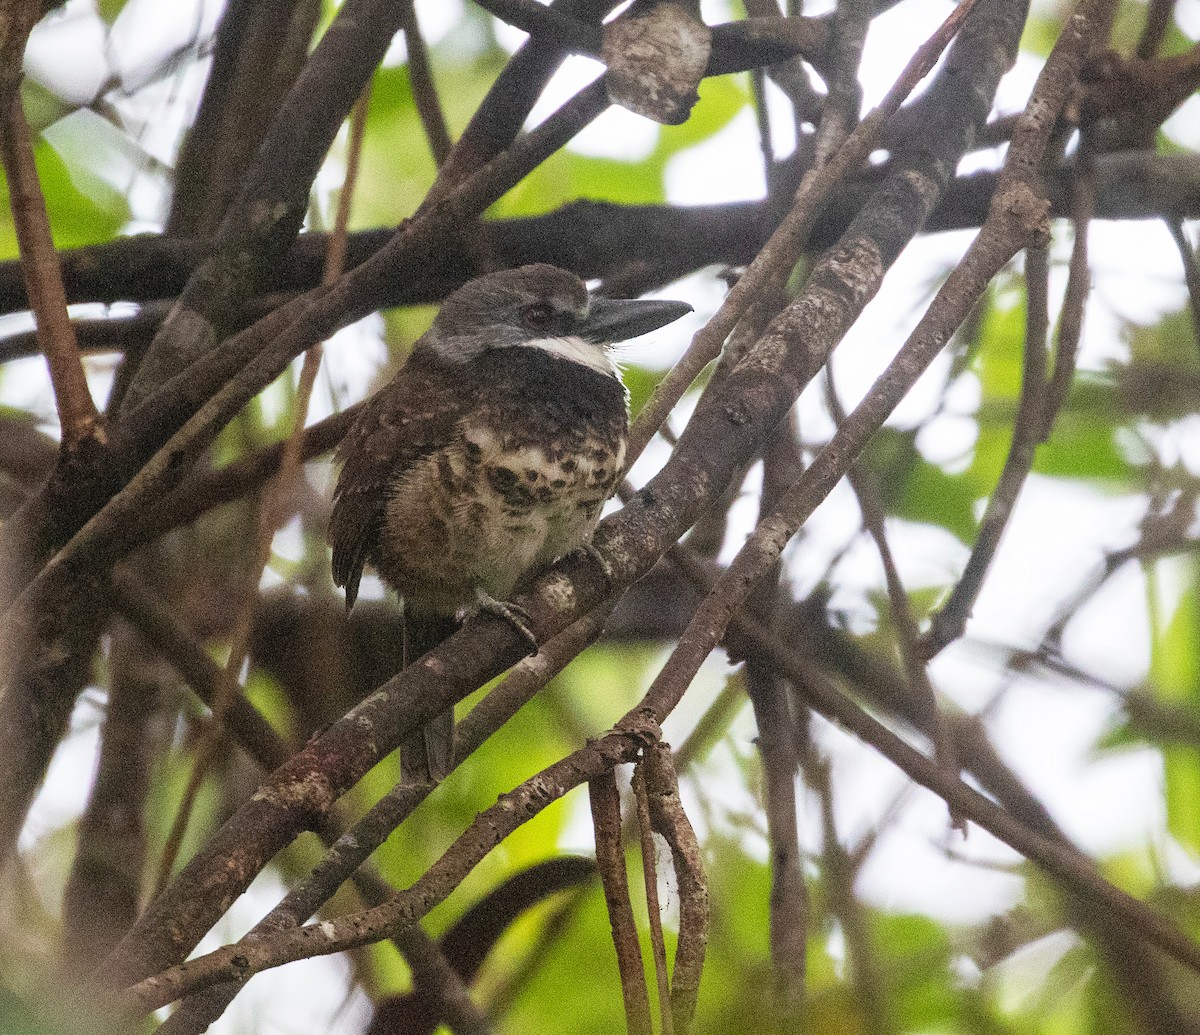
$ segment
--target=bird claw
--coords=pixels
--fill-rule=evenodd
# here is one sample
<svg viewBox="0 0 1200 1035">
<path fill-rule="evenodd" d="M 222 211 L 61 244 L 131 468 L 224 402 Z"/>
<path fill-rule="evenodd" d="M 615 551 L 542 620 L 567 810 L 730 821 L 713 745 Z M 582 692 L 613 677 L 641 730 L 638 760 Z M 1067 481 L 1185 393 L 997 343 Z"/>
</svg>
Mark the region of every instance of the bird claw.
<svg viewBox="0 0 1200 1035">
<path fill-rule="evenodd" d="M 530 653 L 535 654 L 540 650 L 540 645 L 530 626 L 532 618 L 524 608 L 510 602 L 498 601 L 481 589 L 477 589 L 476 594 L 477 603 L 475 609 L 476 613 L 490 614 L 507 622 L 527 641 L 531 648 Z"/>
</svg>

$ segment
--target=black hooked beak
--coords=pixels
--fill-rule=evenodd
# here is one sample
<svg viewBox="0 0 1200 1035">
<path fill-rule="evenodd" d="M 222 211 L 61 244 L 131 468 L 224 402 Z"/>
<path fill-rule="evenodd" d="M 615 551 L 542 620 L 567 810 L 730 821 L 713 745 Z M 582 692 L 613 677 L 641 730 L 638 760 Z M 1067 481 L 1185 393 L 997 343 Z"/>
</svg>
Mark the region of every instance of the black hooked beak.
<svg viewBox="0 0 1200 1035">
<path fill-rule="evenodd" d="M 634 338 L 667 325 L 692 311 L 693 307 L 684 302 L 668 300 L 637 300 L 615 299 L 592 296 L 589 313 L 580 330 L 581 337 L 598 344 L 609 344 Z"/>
</svg>

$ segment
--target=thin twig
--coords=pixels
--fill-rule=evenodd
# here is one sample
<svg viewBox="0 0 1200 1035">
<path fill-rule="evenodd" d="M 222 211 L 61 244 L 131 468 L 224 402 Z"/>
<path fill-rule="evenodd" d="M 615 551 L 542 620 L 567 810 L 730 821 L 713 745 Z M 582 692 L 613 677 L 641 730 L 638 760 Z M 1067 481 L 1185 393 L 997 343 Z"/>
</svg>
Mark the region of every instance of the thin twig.
<svg viewBox="0 0 1200 1035">
<path fill-rule="evenodd" d="M 763 69 L 753 69 L 750 73 L 751 99 L 756 126 L 759 148 L 762 157 L 764 181 L 770 196 L 775 164 L 774 149 L 771 133 L 765 88 L 765 74 Z"/>
<path fill-rule="evenodd" d="M 660 741 L 648 747 L 639 765 L 642 771 L 651 829 L 665 840 L 670 849 L 679 900 L 679 931 L 670 985 L 670 1026 L 664 1016 L 662 1033 L 673 1031 L 677 1035 L 689 1035 L 695 1011 L 706 950 L 709 921 L 709 898 L 698 839 L 682 805 L 672 753 L 668 746 Z"/>
<path fill-rule="evenodd" d="M 452 144 L 430 66 L 428 50 L 420 29 L 413 0 L 402 0 L 401 23 L 407 49 L 409 77 L 415 104 L 436 166 L 440 168 L 445 162 L 450 152 Z"/>
<path fill-rule="evenodd" d="M 73 328 L 69 318 L 60 265 L 53 241 L 45 202 L 35 164 L 31 131 L 24 114 L 20 91 L 22 58 L 29 34 L 41 15 L 41 5 L 35 0 L 16 0 L 0 18 L 0 67 L 0 148 L 27 295 L 35 317 L 39 348 L 46 357 L 60 422 L 63 446 L 71 450 L 92 439 L 102 447 L 107 440 L 99 413 L 90 394 Z"/>
<path fill-rule="evenodd" d="M 843 178 L 869 156 L 890 116 L 931 69 L 972 8 L 976 0 L 964 0 L 918 50 L 879 106 L 864 119 L 824 166 L 807 174 L 797 191 L 793 207 L 728 294 L 719 310 L 694 337 L 687 351 L 656 387 L 632 426 L 626 456 L 626 471 L 632 466 L 680 398 L 708 363 L 717 357 L 724 342 L 756 297 L 775 283 L 782 283 L 795 262 L 819 213 Z"/>
<path fill-rule="evenodd" d="M 1185 282 L 1188 292 L 1189 305 L 1198 348 L 1200 348 L 1200 264 L 1197 260 L 1196 250 L 1189 240 L 1182 219 L 1174 217 L 1166 218 L 1167 226 L 1178 249 L 1183 267 Z"/>
<path fill-rule="evenodd" d="M 589 791 L 596 857 L 607 907 L 621 983 L 628 1035 L 650 1035 L 652 1029 L 648 991 L 629 891 L 621 832 L 620 800 L 614 772 L 609 771 L 589 781 Z"/>
<path fill-rule="evenodd" d="M 930 659 L 963 633 L 1033 461 L 1044 423 L 1047 387 L 1048 278 L 1047 241 L 1032 243 L 1026 250 L 1025 272 L 1026 290 L 1026 319 L 1021 393 L 1014 422 L 1014 433 L 1004 467 L 987 505 L 974 546 L 960 577 L 946 601 L 931 618 L 929 629 L 920 644 L 920 654 Z"/>
<path fill-rule="evenodd" d="M 1085 137 L 1078 161 L 1073 209 L 1075 235 L 1068 273 L 1068 280 L 1059 322 L 1053 368 L 1046 388 L 1041 433 L 1043 443 L 1048 439 L 1058 415 L 1067 398 L 1074 375 L 1077 355 L 1081 337 L 1084 312 L 1091 285 L 1088 257 L 1088 237 L 1095 208 L 1095 185 L 1089 148 Z"/>
<path fill-rule="evenodd" d="M 646 744 L 659 738 L 661 732 L 649 718 L 642 715 L 633 726 L 623 726 L 567 756 L 500 797 L 496 804 L 483 811 L 432 867 L 411 886 L 381 906 L 231 946 L 168 969 L 125 990 L 120 997 L 125 1005 L 150 1011 L 185 994 L 225 979 L 243 980 L 264 969 L 315 956 L 344 951 L 381 940 L 414 923 L 443 900 L 486 855 L 507 836 L 576 787 L 638 757 Z"/>
<path fill-rule="evenodd" d="M 864 525 L 874 541 L 883 571 L 898 647 L 911 690 L 921 706 L 927 710 L 936 758 L 949 772 L 958 773 L 958 765 L 937 698 L 937 694 L 919 647 L 919 629 L 887 536 L 885 513 L 876 487 L 867 470 L 860 464 L 855 464 L 848 473 L 847 477 L 858 502 Z M 827 399 L 836 425 L 840 427 L 845 422 L 845 412 L 836 393 L 832 360 L 826 365 L 827 383 Z M 960 817 L 951 815 L 951 823 L 965 833 Z"/>
<path fill-rule="evenodd" d="M 457 140 L 420 207 L 418 213 L 444 200 L 455 187 L 514 142 L 548 81 L 571 49 L 557 44 L 545 36 L 533 36 L 524 42 L 502 70 Z M 571 13 L 587 24 L 597 26 L 617 0 L 574 0 L 569 5 Z M 559 9 L 569 6 L 560 2 Z"/>
<path fill-rule="evenodd" d="M 220 741 L 224 714 L 237 692 L 241 671 L 246 661 L 262 576 L 270 559 L 272 541 L 285 516 L 287 498 L 299 468 L 309 406 L 323 351 L 319 342 L 305 352 L 294 405 L 293 427 L 283 449 L 278 474 L 265 490 L 260 506 L 254 559 L 234 629 L 223 679 L 211 704 L 212 715 L 195 750 L 194 762 L 184 793 L 162 853 L 155 893 L 160 892 L 169 878 L 202 782 Z M 349 150 L 345 178 L 340 194 L 330 246 L 326 254 L 325 286 L 331 285 L 342 275 L 349 215 L 358 169 L 370 92 L 369 84 L 352 111 Z"/>
<path fill-rule="evenodd" d="M 931 619 L 930 626 L 920 645 L 923 654 L 929 659 L 963 633 L 1033 462 L 1037 446 L 1047 440 L 1069 390 L 1082 330 L 1083 311 L 1090 288 L 1087 248 L 1088 229 L 1094 212 L 1094 185 L 1086 145 L 1081 150 L 1075 204 L 1075 237 L 1057 338 L 1053 371 L 1047 380 L 1046 330 L 1048 323 L 1048 271 L 1044 241 L 1027 249 L 1026 272 L 1027 294 L 1027 318 L 1022 389 L 1014 426 L 1014 437 L 1000 477 L 988 503 L 972 553 L 948 600 Z"/>
<path fill-rule="evenodd" d="M 670 981 L 667 968 L 666 951 L 657 883 L 656 852 L 653 835 L 646 777 L 643 757 L 635 767 L 632 784 L 636 806 L 637 824 L 648 922 L 655 973 L 661 1035 L 673 1035 L 672 1017 L 670 1007 Z"/>
</svg>

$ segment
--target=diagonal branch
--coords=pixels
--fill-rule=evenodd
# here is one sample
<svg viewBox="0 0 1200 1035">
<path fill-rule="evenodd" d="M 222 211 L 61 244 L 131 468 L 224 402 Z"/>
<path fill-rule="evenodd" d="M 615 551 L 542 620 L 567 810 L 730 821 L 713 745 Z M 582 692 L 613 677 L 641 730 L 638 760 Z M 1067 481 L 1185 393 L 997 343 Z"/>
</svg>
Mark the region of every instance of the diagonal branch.
<svg viewBox="0 0 1200 1035">
<path fill-rule="evenodd" d="M 791 210 L 738 280 L 713 318 L 697 333 L 685 354 L 658 384 L 631 429 L 625 469 L 630 469 L 686 390 L 707 364 L 717 357 L 724 342 L 760 292 L 778 290 L 805 245 L 817 215 L 836 186 L 867 158 L 891 115 L 930 70 L 961 25 L 974 0 L 970 0 L 956 8 L 937 31 L 914 56 L 879 106 L 856 128 L 823 166 L 806 174 L 796 194 Z"/>
<path fill-rule="evenodd" d="M 984 122 L 988 99 L 1015 49 L 1026 10 L 1020 0 L 986 0 L 969 18 L 945 66 L 924 98 L 942 115 L 930 128 L 938 155 L 931 155 L 929 140 L 914 139 L 915 151 L 861 218 L 825 276 L 812 278 L 816 319 L 806 319 L 803 334 L 795 334 L 790 323 L 781 329 L 781 342 L 804 341 L 805 349 L 769 348 L 765 353 L 783 366 L 764 370 L 749 357 L 729 376 L 719 395 L 701 405 L 668 466 L 619 513 L 603 521 L 595 538 L 595 552 L 564 557 L 515 601 L 529 613 L 531 630 L 543 641 L 644 574 L 720 492 L 791 405 L 809 375 L 809 363 L 837 340 L 941 194 L 975 125 Z M 406 733 L 520 659 L 527 645 L 508 623 L 480 616 L 325 730 L 279 771 L 216 833 L 142 919 L 109 962 L 109 975 L 135 981 L 184 956 L 218 917 L 225 906 L 310 817 L 322 813 Z M 853 291 L 841 291 L 834 269 L 855 273 Z M 854 256 L 873 256 L 864 274 Z M 963 83 L 976 83 L 967 93 L 973 103 L 962 104 Z M 229 852 L 236 847 L 237 867 L 228 865 Z"/>
<path fill-rule="evenodd" d="M 433 790 L 434 784 L 399 784 L 381 798 L 350 831 L 332 843 L 321 861 L 245 938 L 297 927 L 314 915 Z M 523 660 L 455 727 L 454 765 L 467 758 L 573 659 L 599 637 L 608 613 L 604 609 L 586 616 L 543 646 L 537 655 Z M 202 996 L 184 998 L 175 1015 L 182 1030 L 202 1029 L 220 1015 L 242 987 L 242 982 L 234 980 L 209 987 Z"/>
<path fill-rule="evenodd" d="M 641 951 L 632 909 L 621 830 L 620 796 L 614 773 L 608 770 L 589 781 L 589 794 L 597 865 L 601 879 L 618 966 L 628 1035 L 649 1035 L 652 1031 L 649 997 Z"/>
<path fill-rule="evenodd" d="M 413 0 L 401 0 L 401 28 L 404 34 L 408 57 L 409 75 L 415 104 L 435 163 L 439 168 L 444 165 L 451 149 L 451 140 L 430 66 L 427 46 L 421 32 Z"/>
<path fill-rule="evenodd" d="M 66 296 L 33 154 L 33 143 L 20 96 L 21 68 L 27 38 L 42 13 L 36 0 L 17 0 L 0 13 L 0 110 L 0 156 L 7 179 L 10 205 L 21 257 L 21 266 L 27 294 L 36 319 L 38 344 L 47 361 L 56 401 L 64 449 L 75 450 L 89 441 L 102 448 L 108 442 L 86 380 L 72 324 L 68 318 Z"/>
<path fill-rule="evenodd" d="M 346 116 L 383 57 L 400 24 L 400 5 L 390 0 L 348 0 L 339 9 L 285 98 L 254 160 L 215 232 L 215 253 L 192 274 L 182 296 L 147 351 L 130 384 L 123 405 L 123 417 L 131 418 L 134 409 L 164 384 L 221 344 L 234 318 L 257 290 L 265 271 L 287 251 L 300 228 L 314 178 Z"/>
<path fill-rule="evenodd" d="M 377 941 L 416 922 L 449 894 L 486 854 L 511 833 L 575 787 L 636 758 L 660 731 L 645 717 L 640 722 L 610 732 L 535 775 L 482 812 L 440 859 L 413 884 L 380 907 L 228 947 L 171 968 L 126 990 L 123 999 L 143 1010 L 155 1009 L 186 993 L 228 978 L 243 980 L 262 970 L 296 960 L 338 952 Z"/>
<path fill-rule="evenodd" d="M 509 267 L 543 261 L 572 270 L 586 279 L 604 279 L 630 261 L 665 273 L 658 285 L 710 264 L 749 264 L 777 224 L 776 199 L 694 206 L 633 205 L 579 199 L 540 216 L 486 220 L 471 228 L 487 252 Z M 157 302 L 177 295 L 212 248 L 204 241 L 145 234 L 64 251 L 61 256 L 68 302 Z M 1168 213 L 1187 219 L 1200 218 L 1200 155 L 1131 152 L 1098 155 L 1095 160 L 1096 218 L 1110 220 L 1161 218 Z M 478 272 L 453 243 L 406 277 L 384 285 L 374 304 L 381 308 L 437 302 Z M 329 235 L 308 231 L 300 235 L 286 256 L 266 273 L 268 280 L 247 311 L 256 319 L 294 293 L 319 285 Z M 997 172 L 979 172 L 956 177 L 923 227 L 923 233 L 980 227 L 996 188 Z M 879 184 L 879 170 L 868 170 L 843 181 L 815 221 L 809 239 L 810 250 L 833 245 Z M 1042 170 L 1054 218 L 1070 218 L 1076 173 L 1070 165 Z M 383 247 L 395 232 L 391 227 L 357 231 L 348 235 L 347 267 L 355 267 Z M 0 314 L 28 309 L 18 262 L 0 262 Z M 143 331 L 150 322 L 161 322 L 162 312 L 144 305 L 137 317 L 84 323 Z M 0 339 L 0 362 L 32 354 L 18 334 Z M 85 347 L 118 352 L 123 345 L 112 331 L 85 341 Z"/>
</svg>

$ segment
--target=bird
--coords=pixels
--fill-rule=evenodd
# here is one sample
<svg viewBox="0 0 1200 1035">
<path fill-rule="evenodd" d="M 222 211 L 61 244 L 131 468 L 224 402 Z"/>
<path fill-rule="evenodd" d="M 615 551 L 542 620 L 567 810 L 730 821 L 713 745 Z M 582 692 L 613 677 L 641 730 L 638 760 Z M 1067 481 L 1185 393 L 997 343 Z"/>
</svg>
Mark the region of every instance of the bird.
<svg viewBox="0 0 1200 1035">
<path fill-rule="evenodd" d="M 338 446 L 334 461 L 340 464 L 328 532 L 334 582 L 345 589 L 346 610 L 352 609 L 368 562 L 400 598 L 404 617 L 403 665 L 411 664 L 454 632 L 464 614 L 482 610 L 509 620 L 537 651 L 524 611 L 506 600 L 525 582 L 560 557 L 588 544 L 601 512 L 623 473 L 629 420 L 628 396 L 610 346 L 668 325 L 692 310 L 686 302 L 609 298 L 592 294 L 577 275 L 552 265 L 537 264 L 487 273 L 451 293 L 392 381 L 369 400 Z M 452 769 L 452 709 L 409 736 L 400 749 L 403 778 L 438 781 Z"/>
</svg>

